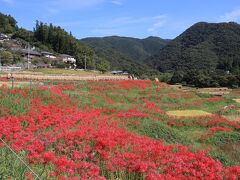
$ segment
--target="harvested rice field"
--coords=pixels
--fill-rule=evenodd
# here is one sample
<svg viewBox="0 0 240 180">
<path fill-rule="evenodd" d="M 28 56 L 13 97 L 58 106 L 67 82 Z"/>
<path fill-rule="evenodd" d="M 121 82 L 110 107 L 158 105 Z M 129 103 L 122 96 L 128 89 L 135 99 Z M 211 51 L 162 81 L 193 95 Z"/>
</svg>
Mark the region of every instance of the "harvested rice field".
<svg viewBox="0 0 240 180">
<path fill-rule="evenodd" d="M 170 116 L 179 117 L 196 117 L 207 116 L 211 116 L 212 114 L 205 111 L 199 110 L 177 110 L 175 111 L 169 111 L 166 113 Z"/>
</svg>

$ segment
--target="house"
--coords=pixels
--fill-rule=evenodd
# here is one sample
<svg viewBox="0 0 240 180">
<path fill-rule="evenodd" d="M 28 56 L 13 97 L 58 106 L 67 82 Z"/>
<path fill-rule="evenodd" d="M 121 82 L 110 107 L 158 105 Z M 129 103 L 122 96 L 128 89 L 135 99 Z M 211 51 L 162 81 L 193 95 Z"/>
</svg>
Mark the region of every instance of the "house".
<svg viewBox="0 0 240 180">
<path fill-rule="evenodd" d="M 76 59 L 75 58 L 71 56 L 66 54 L 62 54 L 61 56 L 60 54 L 60 59 L 65 63 L 74 63 L 75 64 L 76 63 Z"/>
<path fill-rule="evenodd" d="M 112 71 L 111 74 L 116 75 L 122 74 L 124 72 L 122 71 Z"/>
<path fill-rule="evenodd" d="M 129 75 L 129 73 L 124 71 L 118 71 L 120 70 L 116 71 L 112 71 L 111 74 L 116 75 Z"/>
<path fill-rule="evenodd" d="M 20 49 L 20 52 L 24 58 L 28 58 L 29 57 L 31 59 L 38 57 L 41 57 L 42 56 L 41 53 L 40 53 L 36 51 L 26 49 L 22 49 L 21 51 Z"/>
<path fill-rule="evenodd" d="M 6 35 L 2 33 L 0 33 L 0 42 L 2 42 L 6 40 L 9 40 L 9 37 Z"/>
<path fill-rule="evenodd" d="M 44 51 L 45 52 L 41 52 L 41 54 L 42 56 L 47 58 L 50 59 L 56 59 L 57 57 L 52 53 Z"/>
</svg>

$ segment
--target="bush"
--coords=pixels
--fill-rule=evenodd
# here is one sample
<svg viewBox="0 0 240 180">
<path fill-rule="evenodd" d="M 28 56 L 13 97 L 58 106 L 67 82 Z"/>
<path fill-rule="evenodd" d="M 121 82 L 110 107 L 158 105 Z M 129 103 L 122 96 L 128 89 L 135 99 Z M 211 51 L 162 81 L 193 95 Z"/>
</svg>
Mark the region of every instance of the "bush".
<svg viewBox="0 0 240 180">
<path fill-rule="evenodd" d="M 108 61 L 103 60 L 100 64 L 98 64 L 97 68 L 100 72 L 104 74 L 105 73 L 108 71 L 109 71 L 110 67 L 110 65 Z"/>
</svg>

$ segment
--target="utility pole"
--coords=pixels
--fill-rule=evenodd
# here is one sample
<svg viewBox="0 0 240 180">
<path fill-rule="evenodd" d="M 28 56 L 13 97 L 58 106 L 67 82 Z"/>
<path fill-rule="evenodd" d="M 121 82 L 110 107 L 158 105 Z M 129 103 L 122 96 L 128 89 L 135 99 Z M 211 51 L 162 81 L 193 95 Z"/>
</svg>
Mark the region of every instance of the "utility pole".
<svg viewBox="0 0 240 180">
<path fill-rule="evenodd" d="M 87 61 L 86 53 L 84 57 L 85 67 L 85 72 L 87 69 L 87 64 L 86 59 Z"/>
<path fill-rule="evenodd" d="M 27 67 L 29 71 L 30 67 L 30 59 L 29 54 L 30 54 L 29 50 L 30 52 L 29 47 L 29 41 L 28 44 L 28 56 L 27 54 L 28 67 Z"/>
<path fill-rule="evenodd" d="M 94 60 L 93 58 L 94 62 L 94 70 L 96 70 L 96 65 L 98 58 L 97 60 L 97 56 L 94 51 L 94 57 L 93 55 Z"/>
<path fill-rule="evenodd" d="M 27 61 L 28 65 L 27 67 L 29 71 L 30 68 L 30 62 L 31 64 L 30 57 L 30 42 L 29 44 L 30 40 L 30 31 L 28 34 L 28 54 L 27 59 L 28 63 Z"/>
</svg>

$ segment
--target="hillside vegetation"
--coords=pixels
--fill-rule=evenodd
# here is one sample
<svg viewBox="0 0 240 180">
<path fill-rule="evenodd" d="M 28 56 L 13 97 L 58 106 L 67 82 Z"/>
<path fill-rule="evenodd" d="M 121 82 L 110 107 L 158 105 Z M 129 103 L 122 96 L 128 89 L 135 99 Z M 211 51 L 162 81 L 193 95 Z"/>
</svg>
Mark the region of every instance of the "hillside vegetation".
<svg viewBox="0 0 240 180">
<path fill-rule="evenodd" d="M 95 38 L 89 38 L 83 39 L 80 41 L 84 42 L 96 50 L 110 50 L 119 52 L 127 58 L 134 62 L 139 62 L 157 53 L 162 47 L 166 46 L 169 41 L 167 40 L 162 39 L 158 37 L 149 37 L 145 39 L 139 39 L 135 38 L 125 37 L 111 36 L 113 37 Z"/>
<path fill-rule="evenodd" d="M 143 60 L 155 54 L 156 53 L 169 42 L 169 40 L 165 40 L 158 37 L 149 37 L 145 39 L 140 39 L 127 37 L 111 36 L 112 37 L 96 38 L 89 38 L 81 39 L 81 41 L 85 43 L 92 48 L 93 48 L 97 56 L 101 59 L 105 59 L 110 62 L 112 69 L 119 70 L 125 70 L 140 77 L 144 78 L 154 76 L 158 76 L 159 73 L 153 69 L 143 62 Z"/>
<path fill-rule="evenodd" d="M 15 32 L 18 28 L 17 26 L 17 22 L 12 16 L 8 15 L 7 15 L 0 13 L 0 32 L 5 33 L 11 33 Z"/>
<path fill-rule="evenodd" d="M 218 68 L 235 72 L 239 71 L 240 59 L 240 25 L 235 23 L 221 23 L 217 24 L 211 23 L 197 23 L 188 29 L 182 34 L 178 37 L 172 41 L 155 55 L 148 60 L 156 68 L 163 72 L 171 70 L 176 70 L 183 69 L 181 70 L 196 69 L 208 69 L 210 68 L 214 70 Z"/>
<path fill-rule="evenodd" d="M 192 26 L 162 49 L 155 55 L 147 59 L 145 62 L 161 72 L 175 72 L 175 76 L 173 82 L 185 82 L 199 86 L 216 86 L 220 85 L 227 86 L 233 86 L 231 85 L 239 86 L 240 60 L 240 25 L 236 23 L 209 23 L 201 22 Z M 227 84 L 230 80 L 233 83 Z"/>
</svg>

